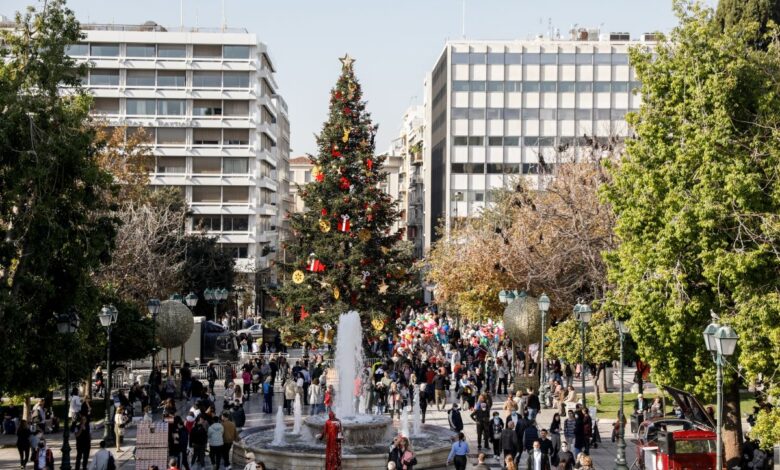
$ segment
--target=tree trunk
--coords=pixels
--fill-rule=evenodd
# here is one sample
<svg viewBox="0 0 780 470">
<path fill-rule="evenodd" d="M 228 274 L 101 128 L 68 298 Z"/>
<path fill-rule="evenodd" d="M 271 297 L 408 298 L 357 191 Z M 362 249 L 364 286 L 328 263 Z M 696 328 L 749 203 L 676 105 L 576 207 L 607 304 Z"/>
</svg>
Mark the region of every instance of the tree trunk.
<svg viewBox="0 0 780 470">
<path fill-rule="evenodd" d="M 602 389 L 601 391 L 605 393 L 609 393 L 609 377 L 607 371 L 608 369 L 602 365 L 601 364 L 599 371 L 599 373 L 602 377 L 601 381 Z"/>
<path fill-rule="evenodd" d="M 740 380 L 737 373 L 733 372 L 730 378 L 727 378 L 724 385 L 723 406 L 723 427 L 722 434 L 724 449 L 724 463 L 727 469 L 732 469 L 740 465 L 742 438 L 741 418 L 739 388 Z"/>
<path fill-rule="evenodd" d="M 595 403 L 600 406 L 600 394 L 599 385 L 601 374 L 601 366 L 597 366 L 596 372 L 593 376 L 594 386 L 595 399 Z"/>
<path fill-rule="evenodd" d="M 29 395 L 28 395 L 24 397 L 23 412 L 23 418 L 26 419 L 29 423 L 30 419 L 31 409 L 32 409 L 31 404 L 31 399 Z"/>
</svg>

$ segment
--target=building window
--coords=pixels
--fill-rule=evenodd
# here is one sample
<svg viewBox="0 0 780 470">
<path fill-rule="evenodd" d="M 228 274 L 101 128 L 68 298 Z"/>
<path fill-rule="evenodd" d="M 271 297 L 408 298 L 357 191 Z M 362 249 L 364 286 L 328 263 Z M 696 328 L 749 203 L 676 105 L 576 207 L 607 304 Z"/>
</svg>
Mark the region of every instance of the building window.
<svg viewBox="0 0 780 470">
<path fill-rule="evenodd" d="M 221 129 L 195 128 L 193 131 L 193 144 L 198 146 L 213 145 L 219 145 L 221 138 Z"/>
<path fill-rule="evenodd" d="M 453 83 L 452 88 L 454 92 L 458 92 L 469 91 L 469 81 L 463 80 L 458 80 L 451 82 Z"/>
<path fill-rule="evenodd" d="M 218 204 L 221 200 L 221 186 L 192 186 L 192 203 L 207 203 Z"/>
<path fill-rule="evenodd" d="M 156 50 L 155 45 L 151 44 L 126 44 L 126 57 L 147 57 L 152 58 L 156 56 Z"/>
<path fill-rule="evenodd" d="M 243 45 L 225 45 L 223 48 L 223 58 L 228 59 L 249 59 L 249 46 Z"/>
<path fill-rule="evenodd" d="M 574 120 L 575 118 L 575 113 L 574 109 L 559 109 L 558 112 L 558 119 L 561 120 Z"/>
<path fill-rule="evenodd" d="M 89 84 L 92 86 L 119 86 L 119 71 L 111 69 L 94 69 L 89 72 L 90 79 Z"/>
<path fill-rule="evenodd" d="M 504 53 L 499 53 L 491 52 L 487 54 L 487 63 L 492 65 L 495 64 L 504 64 Z"/>
<path fill-rule="evenodd" d="M 611 82 L 595 82 L 593 87 L 593 91 L 597 93 L 609 93 L 611 90 Z"/>
<path fill-rule="evenodd" d="M 597 65 L 611 65 L 611 53 L 597 53 L 594 56 L 596 66 Z"/>
<path fill-rule="evenodd" d="M 219 88 L 221 85 L 221 79 L 222 81 L 221 73 L 217 71 L 193 71 L 193 87 L 198 88 Z"/>
<path fill-rule="evenodd" d="M 624 109 L 614 109 L 612 110 L 611 111 L 611 119 L 615 121 L 620 121 L 625 120 L 626 115 L 628 110 Z"/>
<path fill-rule="evenodd" d="M 65 54 L 72 57 L 86 57 L 89 53 L 89 48 L 88 44 L 79 43 L 77 44 L 71 44 L 67 46 L 65 50 Z"/>
<path fill-rule="evenodd" d="M 524 146 L 529 147 L 537 147 L 539 143 L 539 138 L 537 137 L 524 137 L 523 140 Z"/>
<path fill-rule="evenodd" d="M 467 146 L 468 144 L 468 137 L 466 136 L 454 136 L 453 139 L 453 145 L 456 146 Z"/>
<path fill-rule="evenodd" d="M 484 202 L 484 197 L 485 193 L 480 191 L 476 191 L 475 193 L 474 191 L 474 201 L 477 202 Z"/>
<path fill-rule="evenodd" d="M 157 48 L 157 56 L 161 58 L 186 58 L 186 45 L 166 44 L 159 44 Z"/>
<path fill-rule="evenodd" d="M 469 136 L 469 146 L 483 146 L 484 144 L 484 137 L 480 136 Z"/>
<path fill-rule="evenodd" d="M 592 92 L 593 90 L 593 83 L 591 82 L 576 82 L 576 91 L 580 93 L 587 92 Z"/>
<path fill-rule="evenodd" d="M 535 82 L 525 82 L 523 85 L 523 91 L 526 92 L 539 92 L 540 90 L 540 84 L 541 83 L 533 81 Z"/>
<path fill-rule="evenodd" d="M 576 64 L 579 65 L 592 65 L 593 59 L 593 54 L 583 53 L 579 53 L 576 57 Z"/>
<path fill-rule="evenodd" d="M 452 63 L 455 64 L 468 64 L 469 62 L 469 55 L 468 53 L 460 52 L 453 52 L 452 55 Z"/>
<path fill-rule="evenodd" d="M 157 133 L 157 141 L 158 145 L 184 145 L 186 142 L 186 129 L 182 128 L 158 128 Z"/>
<path fill-rule="evenodd" d="M 553 93 L 557 92 L 557 82 L 549 82 L 545 81 L 540 84 L 540 91 L 543 92 L 549 93 Z"/>
<path fill-rule="evenodd" d="M 223 216 L 223 231 L 228 232 L 244 232 L 248 231 L 249 224 L 248 221 L 248 216 Z"/>
<path fill-rule="evenodd" d="M 223 189 L 222 203 L 247 203 L 249 200 L 249 188 L 244 186 L 224 186 Z"/>
<path fill-rule="evenodd" d="M 90 46 L 90 55 L 94 57 L 117 57 L 119 54 L 119 48 L 118 44 L 110 44 L 92 43 Z"/>
<path fill-rule="evenodd" d="M 507 136 L 503 137 L 503 145 L 506 146 L 518 146 L 519 144 L 519 137 L 517 136 Z"/>
<path fill-rule="evenodd" d="M 471 53 L 469 56 L 469 63 L 472 64 L 477 64 L 484 65 L 486 62 L 486 54 L 484 53 Z"/>
<path fill-rule="evenodd" d="M 559 82 L 558 85 L 558 91 L 562 93 L 573 92 L 575 92 L 575 83 L 573 82 Z"/>
<path fill-rule="evenodd" d="M 575 64 L 575 54 L 573 53 L 562 53 L 558 54 L 558 64 L 561 65 L 571 65 Z"/>
<path fill-rule="evenodd" d="M 237 116 L 248 117 L 249 113 L 249 102 L 244 100 L 225 100 L 223 104 L 225 116 Z"/>
<path fill-rule="evenodd" d="M 186 84 L 186 73 L 183 71 L 157 71 L 157 86 L 160 87 L 185 88 Z"/>
<path fill-rule="evenodd" d="M 484 111 L 486 111 L 486 119 L 490 120 L 493 119 L 503 119 L 503 108 L 488 108 Z"/>
<path fill-rule="evenodd" d="M 222 228 L 221 223 L 221 219 L 219 215 L 198 215 L 193 217 L 193 225 L 192 229 L 195 231 L 221 231 Z"/>
<path fill-rule="evenodd" d="M 119 113 L 119 98 L 94 98 L 92 104 L 91 111 L 97 114 L 114 115 Z"/>
<path fill-rule="evenodd" d="M 506 81 L 508 82 L 504 82 L 504 87 L 505 91 L 510 92 L 521 92 L 522 90 L 522 82 L 520 81 Z"/>
<path fill-rule="evenodd" d="M 221 244 L 222 249 L 229 254 L 234 258 L 239 259 L 244 259 L 248 258 L 248 246 L 245 244 Z"/>
<path fill-rule="evenodd" d="M 222 116 L 222 102 L 219 100 L 193 100 L 193 116 Z"/>
<path fill-rule="evenodd" d="M 192 160 L 194 174 L 220 174 L 221 168 L 221 163 L 219 157 L 194 157 Z"/>
<path fill-rule="evenodd" d="M 592 120 L 592 110 L 590 109 L 576 109 L 576 118 L 577 120 L 588 121 Z"/>
<path fill-rule="evenodd" d="M 484 174 L 485 166 L 483 163 L 451 163 L 451 172 L 459 174 Z"/>
<path fill-rule="evenodd" d="M 537 108 L 523 108 L 522 111 L 522 119 L 529 120 L 534 120 L 539 119 L 539 109 Z"/>
<path fill-rule="evenodd" d="M 469 108 L 469 118 L 472 119 L 485 119 L 485 109 L 483 108 Z"/>
<path fill-rule="evenodd" d="M 157 173 L 161 173 L 184 174 L 186 171 L 186 157 L 157 157 Z"/>
<path fill-rule="evenodd" d="M 155 70 L 126 70 L 126 83 L 128 87 L 142 86 L 143 87 L 151 87 L 155 86 Z"/>
<path fill-rule="evenodd" d="M 629 56 L 626 54 L 613 54 L 612 57 L 612 65 L 628 65 L 629 63 Z"/>
<path fill-rule="evenodd" d="M 612 93 L 613 92 L 627 92 L 628 90 L 628 83 L 626 82 L 613 82 L 611 86 Z"/>
<path fill-rule="evenodd" d="M 520 53 L 514 52 L 510 52 L 505 54 L 505 64 L 510 65 L 518 65 L 522 64 L 522 54 Z"/>
<path fill-rule="evenodd" d="M 193 57 L 197 59 L 218 59 L 222 57 L 222 47 L 219 45 L 215 45 L 197 44 L 193 46 Z"/>
<path fill-rule="evenodd" d="M 156 102 L 154 99 L 127 99 L 126 101 L 127 115 L 155 115 L 156 111 L 155 112 Z"/>
<path fill-rule="evenodd" d="M 491 146 L 502 146 L 503 144 L 503 138 L 501 137 L 492 136 L 488 138 L 488 145 Z"/>
<path fill-rule="evenodd" d="M 249 169 L 249 159 L 245 158 L 230 157 L 223 159 L 223 173 L 228 174 L 244 174 L 248 173 Z"/>
<path fill-rule="evenodd" d="M 596 109 L 595 112 L 595 120 L 610 120 L 611 114 L 611 110 L 609 109 Z"/>
<path fill-rule="evenodd" d="M 169 116 L 181 116 L 185 115 L 186 104 L 185 100 L 174 100 L 162 99 L 158 101 L 158 115 Z"/>
<path fill-rule="evenodd" d="M 505 108 L 504 111 L 504 119 L 520 119 L 520 109 L 516 108 Z"/>
<path fill-rule="evenodd" d="M 504 82 L 502 81 L 489 81 L 487 84 L 487 91 L 492 92 L 503 92 L 504 90 Z"/>
<path fill-rule="evenodd" d="M 536 53 L 526 53 L 523 57 L 523 64 L 526 65 L 538 65 L 541 63 L 540 54 Z"/>
<path fill-rule="evenodd" d="M 249 145 L 249 129 L 224 129 L 223 133 L 224 137 L 223 136 L 224 145 L 235 146 L 245 146 Z"/>
<path fill-rule="evenodd" d="M 556 118 L 556 109 L 540 109 L 539 112 L 539 118 L 542 120 L 555 120 Z"/>
<path fill-rule="evenodd" d="M 557 63 L 558 54 L 552 53 L 542 53 L 540 57 L 540 63 L 543 65 L 556 65 Z"/>
<path fill-rule="evenodd" d="M 475 92 L 482 92 L 486 91 L 486 83 L 483 81 L 471 81 L 470 84 L 470 91 Z"/>
<path fill-rule="evenodd" d="M 249 88 L 249 72 L 224 72 L 223 81 L 223 87 L 228 88 Z"/>
<path fill-rule="evenodd" d="M 468 117 L 468 108 L 452 108 L 452 119 L 467 119 Z"/>
</svg>

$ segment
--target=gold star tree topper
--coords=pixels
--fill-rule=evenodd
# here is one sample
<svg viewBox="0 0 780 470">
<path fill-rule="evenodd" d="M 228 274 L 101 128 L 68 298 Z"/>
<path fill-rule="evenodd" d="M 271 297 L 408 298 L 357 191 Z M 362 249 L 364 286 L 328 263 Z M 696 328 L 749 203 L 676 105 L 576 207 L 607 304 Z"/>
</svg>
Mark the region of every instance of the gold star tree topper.
<svg viewBox="0 0 780 470">
<path fill-rule="evenodd" d="M 346 56 L 340 58 L 339 60 L 340 60 L 342 64 L 342 68 L 351 72 L 353 64 L 355 61 L 348 53 L 344 55 Z"/>
</svg>

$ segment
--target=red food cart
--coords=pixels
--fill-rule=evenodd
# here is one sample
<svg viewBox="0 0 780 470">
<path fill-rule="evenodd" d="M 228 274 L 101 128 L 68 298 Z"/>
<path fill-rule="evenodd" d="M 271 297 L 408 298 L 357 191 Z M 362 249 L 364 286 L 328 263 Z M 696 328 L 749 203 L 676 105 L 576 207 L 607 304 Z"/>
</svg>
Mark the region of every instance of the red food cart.
<svg viewBox="0 0 780 470">
<path fill-rule="evenodd" d="M 635 441 L 637 449 L 637 458 L 631 468 L 647 470 L 712 470 L 716 467 L 715 444 L 716 438 L 715 423 L 695 398 L 689 393 L 670 387 L 665 387 L 666 392 L 673 398 L 682 412 L 683 417 L 657 417 L 643 421 L 639 427 Z"/>
</svg>

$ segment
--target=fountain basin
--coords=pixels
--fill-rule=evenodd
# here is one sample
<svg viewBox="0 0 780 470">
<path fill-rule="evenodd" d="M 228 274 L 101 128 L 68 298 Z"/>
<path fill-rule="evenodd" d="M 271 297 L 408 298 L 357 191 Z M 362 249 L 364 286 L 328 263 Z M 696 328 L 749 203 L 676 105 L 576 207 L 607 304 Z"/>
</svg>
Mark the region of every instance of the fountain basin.
<svg viewBox="0 0 780 470">
<path fill-rule="evenodd" d="M 270 424 L 244 430 L 241 434 L 241 441 L 234 443 L 231 458 L 232 468 L 241 468 L 251 461 L 264 462 L 268 470 L 325 470 L 325 443 L 311 438 L 321 432 L 321 427 L 310 427 L 305 423 L 302 435 L 298 435 L 287 432 L 285 436 L 285 444 L 280 446 L 273 445 L 274 424 Z M 420 436 L 414 436 L 410 438 L 418 463 L 414 469 L 444 469 L 455 433 L 445 428 L 423 423 Z M 342 469 L 369 470 L 386 470 L 387 458 L 392 435 L 399 431 L 391 424 L 386 431 L 390 437 L 376 441 L 368 445 L 345 445 L 342 449 Z"/>
<path fill-rule="evenodd" d="M 391 417 L 383 415 L 360 415 L 353 417 L 348 417 L 340 419 L 342 426 L 342 433 L 344 437 L 344 446 L 357 447 L 373 446 L 379 443 L 380 445 L 392 441 L 393 430 Z M 316 415 L 305 418 L 304 425 L 308 429 L 311 436 L 315 436 L 322 432 L 327 419 L 327 415 Z"/>
</svg>

